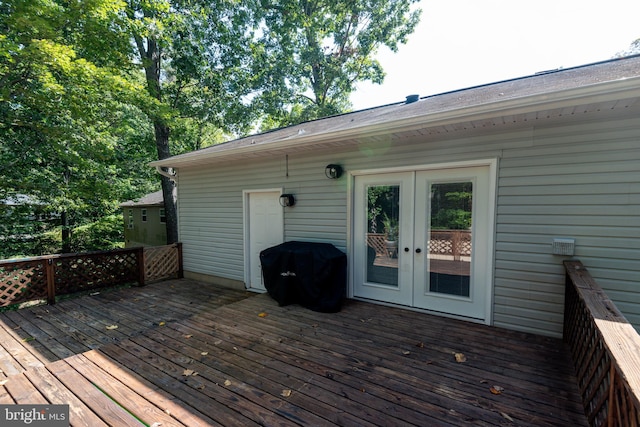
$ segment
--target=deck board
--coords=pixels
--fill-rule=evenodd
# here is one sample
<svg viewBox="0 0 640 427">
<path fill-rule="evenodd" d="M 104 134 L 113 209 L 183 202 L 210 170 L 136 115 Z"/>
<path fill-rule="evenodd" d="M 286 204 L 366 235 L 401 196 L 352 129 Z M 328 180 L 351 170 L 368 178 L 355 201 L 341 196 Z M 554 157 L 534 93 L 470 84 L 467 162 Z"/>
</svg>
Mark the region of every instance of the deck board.
<svg viewBox="0 0 640 427">
<path fill-rule="evenodd" d="M 34 386 L 37 391 L 51 404 L 68 404 L 70 407 L 70 422 L 72 425 L 95 426 L 97 427 L 110 425 L 102 420 L 99 416 L 83 403 L 81 399 L 70 390 L 64 386 L 62 382 L 44 367 L 39 367 L 27 370 L 24 374 L 27 378 Z M 19 401 L 16 403 L 32 403 Z"/>
<path fill-rule="evenodd" d="M 7 381 L 0 389 L 0 403 L 70 403 L 73 425 L 139 425 L 188 426 L 315 425 L 371 426 L 376 425 L 412 426 L 521 425 L 586 425 L 567 349 L 560 340 L 350 300 L 338 314 L 316 313 L 296 305 L 281 307 L 266 294 L 258 295 L 185 280 L 175 280 L 134 288 L 105 291 L 55 304 L 0 314 L 0 378 Z M 453 353 L 464 353 L 467 362 L 457 363 Z M 493 385 L 505 388 L 501 395 L 490 393 Z"/>
<path fill-rule="evenodd" d="M 80 355 L 89 361 L 106 371 L 118 382 L 126 385 L 149 403 L 153 405 L 167 415 L 189 427 L 214 426 L 219 424 L 199 411 L 195 408 L 187 406 L 174 395 L 166 392 L 132 370 L 128 367 L 117 362 L 100 352 L 96 351 L 91 351 Z M 107 381 L 111 381 L 110 377 L 107 377 Z"/>
</svg>

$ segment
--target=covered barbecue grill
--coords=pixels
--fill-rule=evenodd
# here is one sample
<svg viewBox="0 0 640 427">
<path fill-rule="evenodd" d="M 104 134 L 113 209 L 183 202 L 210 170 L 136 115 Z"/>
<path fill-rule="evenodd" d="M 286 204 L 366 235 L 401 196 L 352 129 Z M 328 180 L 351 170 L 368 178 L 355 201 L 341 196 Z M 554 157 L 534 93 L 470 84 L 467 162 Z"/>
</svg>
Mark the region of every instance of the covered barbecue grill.
<svg viewBox="0 0 640 427">
<path fill-rule="evenodd" d="M 336 312 L 340 310 L 346 291 L 346 272 L 347 264 L 346 255 L 331 244 L 325 243 L 291 241 L 263 250 L 260 254 L 260 258 L 265 286 L 270 296 L 282 306 L 296 303 L 314 311 L 325 312 Z"/>
</svg>

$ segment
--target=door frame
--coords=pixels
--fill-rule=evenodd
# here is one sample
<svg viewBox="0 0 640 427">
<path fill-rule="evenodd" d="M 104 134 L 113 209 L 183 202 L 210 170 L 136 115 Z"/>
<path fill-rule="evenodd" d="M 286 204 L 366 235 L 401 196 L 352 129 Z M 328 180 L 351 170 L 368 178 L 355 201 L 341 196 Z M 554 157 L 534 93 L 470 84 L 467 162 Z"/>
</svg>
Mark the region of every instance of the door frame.
<svg viewBox="0 0 640 427">
<path fill-rule="evenodd" d="M 487 255 L 487 266 L 484 279 L 486 284 L 485 307 L 485 317 L 484 321 L 446 313 L 432 311 L 420 308 L 401 306 L 409 310 L 433 313 L 443 317 L 448 317 L 492 325 L 493 319 L 495 255 L 497 186 L 498 158 L 487 158 L 474 160 L 415 165 L 398 167 L 354 170 L 348 172 L 349 177 L 347 190 L 349 195 L 347 209 L 349 217 L 347 223 L 347 251 L 350 256 L 348 275 L 349 281 L 347 293 L 349 298 L 366 300 L 355 296 L 355 263 L 354 259 L 355 237 L 354 233 L 355 193 L 356 189 L 355 182 L 356 176 L 403 172 L 423 171 L 447 169 L 455 169 L 469 167 L 489 167 L 488 217 L 487 232 L 488 237 L 485 248 Z M 383 305 L 396 306 L 397 304 L 380 301 L 374 302 Z"/>
<path fill-rule="evenodd" d="M 260 193 L 277 193 L 281 196 L 285 190 L 281 187 L 277 188 L 259 189 L 247 189 L 243 190 L 242 200 L 243 208 L 243 235 L 244 277 L 245 288 L 251 290 L 250 284 L 251 282 L 251 271 L 250 234 L 250 217 L 249 200 L 251 194 Z M 283 209 L 282 220 L 282 228 L 283 232 L 282 236 L 282 240 L 284 243 L 284 211 Z"/>
</svg>

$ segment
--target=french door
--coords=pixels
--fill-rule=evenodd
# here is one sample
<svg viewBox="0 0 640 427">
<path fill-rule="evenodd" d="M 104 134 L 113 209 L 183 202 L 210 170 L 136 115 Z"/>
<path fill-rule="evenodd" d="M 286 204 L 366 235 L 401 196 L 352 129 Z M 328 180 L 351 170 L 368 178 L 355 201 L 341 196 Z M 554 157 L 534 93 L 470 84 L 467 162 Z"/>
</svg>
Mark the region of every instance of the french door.
<svg viewBox="0 0 640 427">
<path fill-rule="evenodd" d="M 487 305 L 491 283 L 490 267 L 491 263 L 490 236 L 492 228 L 490 178 L 490 168 L 486 166 L 355 176 L 354 199 L 354 296 L 431 310 L 486 321 L 488 314 Z"/>
</svg>

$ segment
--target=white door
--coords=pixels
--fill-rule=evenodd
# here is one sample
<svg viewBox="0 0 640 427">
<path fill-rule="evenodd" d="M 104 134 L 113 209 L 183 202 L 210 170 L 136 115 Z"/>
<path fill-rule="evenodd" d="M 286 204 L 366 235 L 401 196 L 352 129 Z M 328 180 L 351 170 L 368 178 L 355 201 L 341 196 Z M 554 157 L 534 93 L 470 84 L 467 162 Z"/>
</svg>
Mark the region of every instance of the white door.
<svg viewBox="0 0 640 427">
<path fill-rule="evenodd" d="M 490 167 L 479 166 L 462 168 L 385 174 L 356 177 L 354 200 L 354 292 L 355 296 L 414 307 L 486 321 L 488 317 L 488 301 L 491 282 L 491 266 L 492 203 L 490 187 Z"/>
<path fill-rule="evenodd" d="M 354 296 L 405 305 L 412 305 L 413 255 L 398 249 L 412 246 L 413 224 L 413 188 L 414 184 L 413 173 L 392 173 L 378 175 L 356 176 L 355 185 L 354 204 L 355 208 L 354 229 L 355 242 L 354 247 L 355 265 Z"/>
<path fill-rule="evenodd" d="M 246 271 L 250 272 L 246 285 L 251 290 L 265 291 L 259 255 L 262 250 L 283 243 L 284 234 L 283 209 L 279 202 L 280 191 L 257 191 L 245 193 L 246 200 L 245 209 L 249 210 L 245 214 L 245 218 L 248 223 L 244 226 L 247 231 L 245 238 L 245 246 L 248 252 Z"/>
</svg>

